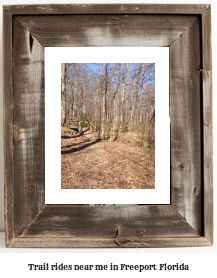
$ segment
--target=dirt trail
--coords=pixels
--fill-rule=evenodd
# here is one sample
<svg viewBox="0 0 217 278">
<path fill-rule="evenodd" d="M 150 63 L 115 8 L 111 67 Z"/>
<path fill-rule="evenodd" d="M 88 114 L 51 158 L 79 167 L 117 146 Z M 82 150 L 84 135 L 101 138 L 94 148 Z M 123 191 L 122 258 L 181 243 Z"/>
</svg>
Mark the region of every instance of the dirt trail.
<svg viewBox="0 0 217 278">
<path fill-rule="evenodd" d="M 61 148 L 61 188 L 64 189 L 127 189 L 153 189 L 155 185 L 155 173 L 153 152 L 144 152 L 138 147 L 116 141 L 111 143 L 110 140 L 101 140 L 96 138 L 87 131 L 81 137 L 68 133 L 63 127 L 62 131 Z"/>
</svg>

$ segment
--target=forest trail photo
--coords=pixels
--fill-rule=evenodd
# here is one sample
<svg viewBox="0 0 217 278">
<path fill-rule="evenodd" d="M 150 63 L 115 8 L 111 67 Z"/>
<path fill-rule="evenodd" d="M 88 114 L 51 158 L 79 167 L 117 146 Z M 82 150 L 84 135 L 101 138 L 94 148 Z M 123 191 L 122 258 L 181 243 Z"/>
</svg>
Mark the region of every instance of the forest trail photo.
<svg viewBox="0 0 217 278">
<path fill-rule="evenodd" d="M 62 84 L 61 93 L 61 189 L 155 189 L 155 64 L 71 64 L 67 64 L 62 64 L 61 73 Z"/>
</svg>

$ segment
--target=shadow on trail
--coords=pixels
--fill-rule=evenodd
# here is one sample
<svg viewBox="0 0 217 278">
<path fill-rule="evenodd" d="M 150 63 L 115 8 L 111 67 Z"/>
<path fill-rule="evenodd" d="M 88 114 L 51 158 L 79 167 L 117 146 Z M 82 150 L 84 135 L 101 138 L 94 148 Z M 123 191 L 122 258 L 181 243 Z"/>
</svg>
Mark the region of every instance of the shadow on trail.
<svg viewBox="0 0 217 278">
<path fill-rule="evenodd" d="M 73 138 L 80 137 L 80 135 L 64 135 L 60 137 L 63 139 L 69 139 Z"/>
<path fill-rule="evenodd" d="M 71 145 L 61 146 L 61 148 L 68 148 L 76 146 L 81 144 L 85 144 L 86 142 L 90 142 L 90 139 L 87 139 L 87 140 L 77 143 L 69 144 Z"/>
<path fill-rule="evenodd" d="M 101 139 L 96 139 L 96 140 L 88 144 L 86 144 L 77 148 L 76 148 L 69 150 L 65 151 L 61 151 L 61 154 L 67 154 L 77 152 L 82 150 L 101 141 Z"/>
</svg>

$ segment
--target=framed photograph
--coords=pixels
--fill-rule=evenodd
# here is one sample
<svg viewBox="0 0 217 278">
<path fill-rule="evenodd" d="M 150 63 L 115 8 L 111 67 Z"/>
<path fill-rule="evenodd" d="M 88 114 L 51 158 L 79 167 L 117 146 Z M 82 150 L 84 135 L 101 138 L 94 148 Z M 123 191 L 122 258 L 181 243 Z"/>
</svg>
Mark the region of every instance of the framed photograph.
<svg viewBox="0 0 217 278">
<path fill-rule="evenodd" d="M 169 106 L 169 47 L 152 47 L 46 47 L 45 52 L 45 189 L 45 204 L 170 204 L 170 129 Z M 99 63 L 105 59 L 112 62 L 114 63 Z M 65 88 L 61 93 L 60 87 Z M 63 76 L 60 70 L 62 66 Z M 96 63 L 91 63 L 94 59 Z"/>
<path fill-rule="evenodd" d="M 59 248 L 106 247 L 110 248 L 131 247 L 162 247 L 207 246 L 213 244 L 213 199 L 212 98 L 211 21 L 211 5 L 168 5 L 132 4 L 52 5 L 30 5 L 4 6 L 4 120 L 6 247 L 52 247 Z"/>
</svg>

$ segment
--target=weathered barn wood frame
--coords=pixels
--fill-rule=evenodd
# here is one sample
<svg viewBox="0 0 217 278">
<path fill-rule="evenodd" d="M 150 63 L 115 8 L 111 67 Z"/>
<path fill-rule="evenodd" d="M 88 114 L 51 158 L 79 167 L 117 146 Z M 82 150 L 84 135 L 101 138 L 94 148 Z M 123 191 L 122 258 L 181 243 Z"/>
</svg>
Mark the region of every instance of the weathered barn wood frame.
<svg viewBox="0 0 217 278">
<path fill-rule="evenodd" d="M 50 5 L 33 5 L 3 6 L 4 20 L 3 24 L 4 40 L 4 144 L 5 166 L 5 203 L 6 247 L 13 247 L 155 247 L 202 246 L 213 245 L 213 186 L 212 173 L 213 169 L 212 150 L 212 105 L 211 24 L 211 5 L 152 5 L 146 4 L 54 5 Z M 44 199 L 45 175 L 45 154 L 44 83 L 44 50 L 45 46 L 153 46 L 170 47 L 170 106 L 171 128 L 171 205 L 92 206 L 82 205 L 45 205 Z"/>
</svg>

